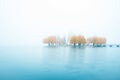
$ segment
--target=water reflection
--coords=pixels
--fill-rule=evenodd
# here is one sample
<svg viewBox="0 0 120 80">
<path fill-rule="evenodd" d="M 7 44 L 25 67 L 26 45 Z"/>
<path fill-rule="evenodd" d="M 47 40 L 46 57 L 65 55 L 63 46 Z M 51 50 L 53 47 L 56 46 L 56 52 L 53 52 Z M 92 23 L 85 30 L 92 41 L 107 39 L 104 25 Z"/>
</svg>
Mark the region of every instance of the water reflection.
<svg viewBox="0 0 120 80">
<path fill-rule="evenodd" d="M 112 48 L 77 48 L 69 47 L 15 47 L 12 48 L 0 49 L 1 53 L 0 54 L 0 76 L 1 80 L 4 79 L 10 79 L 15 80 L 15 79 L 20 80 L 30 79 L 33 80 L 52 80 L 74 80 L 86 80 L 90 79 L 94 80 L 99 79 L 99 80 L 114 79 L 119 80 L 119 78 L 118 74 L 120 74 L 120 58 L 119 60 L 120 54 L 119 55 L 120 49 Z M 14 76 L 14 79 L 12 79 L 13 78 Z M 110 75 L 110 79 L 109 77 Z"/>
</svg>

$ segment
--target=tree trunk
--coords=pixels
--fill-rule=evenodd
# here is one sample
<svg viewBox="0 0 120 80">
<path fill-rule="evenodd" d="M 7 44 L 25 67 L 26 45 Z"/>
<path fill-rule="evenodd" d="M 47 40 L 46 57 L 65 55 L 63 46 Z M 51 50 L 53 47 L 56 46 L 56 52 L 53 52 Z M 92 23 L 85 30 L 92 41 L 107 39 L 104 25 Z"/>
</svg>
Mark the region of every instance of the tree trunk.
<svg viewBox="0 0 120 80">
<path fill-rule="evenodd" d="M 93 47 L 95 47 L 95 44 L 93 42 Z"/>
<path fill-rule="evenodd" d="M 76 46 L 75 42 L 74 44 L 74 48 Z"/>
<path fill-rule="evenodd" d="M 79 43 L 78 46 L 81 47 L 81 43 Z"/>
</svg>

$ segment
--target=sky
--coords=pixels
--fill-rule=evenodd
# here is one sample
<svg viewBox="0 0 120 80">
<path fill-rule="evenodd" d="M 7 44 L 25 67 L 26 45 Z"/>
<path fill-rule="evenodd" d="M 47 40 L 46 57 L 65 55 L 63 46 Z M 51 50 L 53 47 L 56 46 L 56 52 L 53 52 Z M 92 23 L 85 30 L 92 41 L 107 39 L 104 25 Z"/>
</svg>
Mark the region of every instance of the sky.
<svg viewBox="0 0 120 80">
<path fill-rule="evenodd" d="M 0 45 L 6 46 L 6 45 L 10 46 L 19 45 L 40 45 L 42 41 L 42 40 L 45 36 L 54 35 L 59 35 L 61 36 L 66 35 L 70 33 L 73 33 L 77 35 L 81 34 L 85 36 L 87 38 L 93 36 L 99 36 L 106 37 L 107 39 L 107 43 L 116 44 L 120 44 L 120 36 L 119 38 L 120 30 L 120 4 L 120 0 L 0 0 Z"/>
</svg>

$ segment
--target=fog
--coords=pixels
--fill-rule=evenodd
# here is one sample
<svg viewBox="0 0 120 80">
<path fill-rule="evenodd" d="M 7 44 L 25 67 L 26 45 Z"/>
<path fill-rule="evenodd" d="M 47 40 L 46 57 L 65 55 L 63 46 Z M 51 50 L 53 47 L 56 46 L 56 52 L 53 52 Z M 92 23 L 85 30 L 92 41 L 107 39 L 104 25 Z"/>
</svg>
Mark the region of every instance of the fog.
<svg viewBox="0 0 120 80">
<path fill-rule="evenodd" d="M 91 36 L 99 36 L 106 37 L 107 39 L 107 43 L 115 44 L 119 44 L 120 42 L 120 36 L 119 38 L 120 30 L 120 4 L 120 0 L 0 0 L 0 45 L 7 45 L 11 46 L 18 45 L 38 45 L 42 44 L 42 40 L 45 36 L 52 35 L 66 36 L 68 34 L 73 33 L 77 35 L 81 34 L 85 36 L 87 38 Z"/>
</svg>

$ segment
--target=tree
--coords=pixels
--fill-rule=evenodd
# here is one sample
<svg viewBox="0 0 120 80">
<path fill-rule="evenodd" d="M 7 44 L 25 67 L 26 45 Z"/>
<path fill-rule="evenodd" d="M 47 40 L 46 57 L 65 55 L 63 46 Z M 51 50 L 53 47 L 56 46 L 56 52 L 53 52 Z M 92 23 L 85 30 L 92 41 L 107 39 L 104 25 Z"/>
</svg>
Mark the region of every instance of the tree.
<svg viewBox="0 0 120 80">
<path fill-rule="evenodd" d="M 86 42 L 86 40 L 84 36 L 82 35 L 78 35 L 80 36 L 76 36 L 76 43 L 80 46 L 82 45 L 80 44 L 85 44 Z"/>
<path fill-rule="evenodd" d="M 48 44 L 50 46 L 56 44 L 57 41 L 56 36 L 49 36 L 43 40 L 44 45 L 45 44 Z"/>
<path fill-rule="evenodd" d="M 93 36 L 95 37 L 91 37 L 87 39 L 88 44 L 89 43 L 92 43 L 94 45 L 92 46 L 99 45 L 106 44 L 106 38 L 100 37 Z"/>
<path fill-rule="evenodd" d="M 70 44 L 73 44 L 75 46 L 77 42 L 76 40 L 76 36 L 72 36 L 70 39 Z"/>
<path fill-rule="evenodd" d="M 80 47 L 82 43 L 82 36 L 80 35 L 81 36 L 76 36 L 76 42 Z"/>
<path fill-rule="evenodd" d="M 49 35 L 48 40 L 51 44 L 56 44 L 57 41 L 56 36 L 50 36 Z"/>
<path fill-rule="evenodd" d="M 84 36 L 81 36 L 81 43 L 84 44 L 86 43 L 86 40 Z"/>
<path fill-rule="evenodd" d="M 82 35 L 78 35 L 80 36 L 72 36 L 70 40 L 70 44 L 74 44 L 74 47 L 77 43 L 80 47 L 82 43 L 84 45 L 86 42 L 86 40 L 84 36 Z"/>
<path fill-rule="evenodd" d="M 48 44 L 50 47 L 50 44 L 48 40 L 48 38 L 45 38 L 43 41 L 44 44 Z"/>
</svg>

